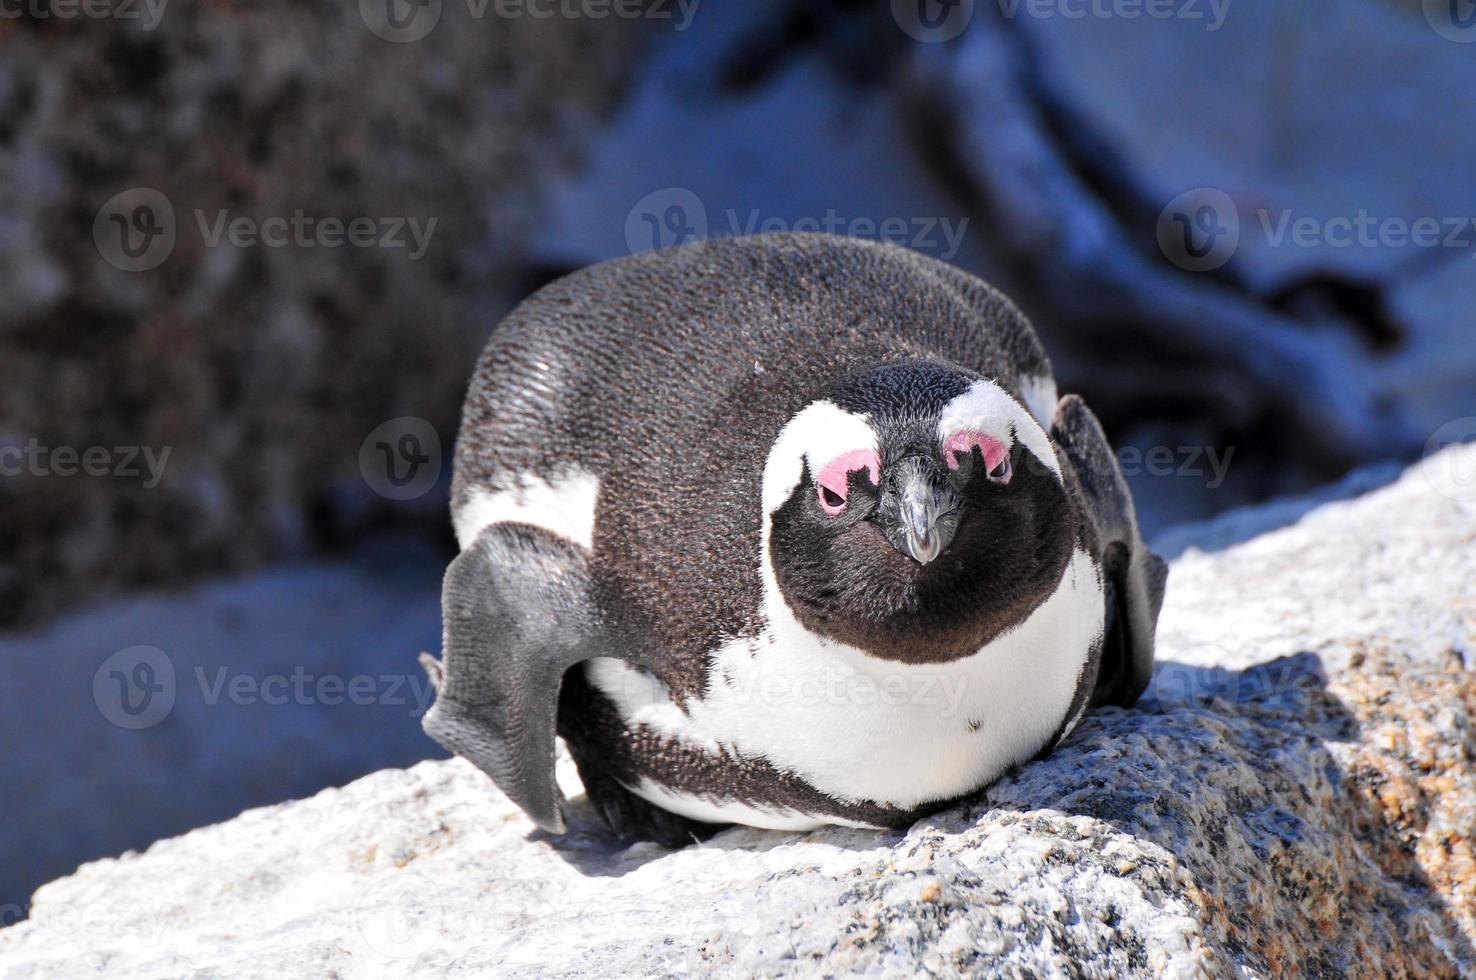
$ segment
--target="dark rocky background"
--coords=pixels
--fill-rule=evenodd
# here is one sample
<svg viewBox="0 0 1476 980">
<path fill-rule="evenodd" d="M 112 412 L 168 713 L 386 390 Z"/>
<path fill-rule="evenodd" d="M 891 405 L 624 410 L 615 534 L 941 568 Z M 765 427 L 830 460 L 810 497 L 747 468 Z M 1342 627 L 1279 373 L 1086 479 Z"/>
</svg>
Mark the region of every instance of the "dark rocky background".
<svg viewBox="0 0 1476 980">
<path fill-rule="evenodd" d="M 169 3 L 153 30 L 134 20 L 45 17 L 0 21 L 0 158 L 6 178 L 0 194 L 0 445 L 172 447 L 166 478 L 153 488 L 125 479 L 65 479 L 28 473 L 0 484 L 0 622 L 36 623 L 82 600 L 139 586 L 184 584 L 204 574 L 335 545 L 378 518 L 446 523 L 435 505 L 385 506 L 357 473 L 359 444 L 377 424 L 401 416 L 422 416 L 450 439 L 470 364 L 491 326 L 525 288 L 527 241 L 538 226 L 544 179 L 572 165 L 617 102 L 641 39 L 631 24 L 577 20 L 473 21 L 461 4 L 447 4 L 434 31 L 414 43 L 390 43 L 370 31 L 354 3 Z M 235 216 L 408 217 L 437 221 L 423 257 L 396 248 L 210 244 L 208 234 L 222 208 Z M 173 252 L 152 270 L 115 268 L 94 237 L 94 218 L 115 193 L 154 188 L 172 204 L 177 228 Z"/>
<path fill-rule="evenodd" d="M 450 549 L 444 471 L 472 358 L 499 317 L 533 287 L 582 264 L 703 234 L 813 227 L 888 237 L 979 272 L 1013 294 L 1040 326 L 1064 388 L 1083 392 L 1137 467 L 1130 475 L 1150 532 L 1319 484 L 1375 460 L 1403 460 L 1476 435 L 1476 101 L 1476 38 L 1437 3 L 1353 0 L 1178 2 L 1162 20 L 1105 1 L 1076 19 L 1061 4 L 959 3 L 937 31 L 920 27 L 914 2 L 651 3 L 644 17 L 510 16 L 461 0 L 394 7 L 412 26 L 387 30 L 382 2 L 172 2 L 153 24 L 135 18 L 25 14 L 0 21 L 0 447 L 145 447 L 170 453 L 160 478 L 31 472 L 0 476 L 0 776 L 22 799 L 0 836 L 0 901 L 22 909 L 31 888 L 87 860 L 435 752 L 383 678 L 416 679 L 415 652 L 439 643 L 435 588 Z M 427 249 L 215 242 L 199 226 L 229 216 L 436 220 Z M 117 726 L 104 703 L 109 657 L 140 644 L 161 650 L 172 670 L 176 709 L 140 731 Z M 373 704 L 209 700 L 207 680 L 221 667 L 256 682 L 297 672 L 377 679 Z M 159 192 L 174 216 L 175 244 L 150 268 L 134 271 L 112 234 L 150 201 L 140 188 Z M 1443 245 L 1332 241 L 1337 221 L 1437 221 Z M 410 432 L 428 467 L 415 485 L 398 489 L 376 470 L 376 443 L 397 448 Z M 1197 223 L 1210 204 L 1205 260 L 1175 245 L 1176 220 Z M 1272 234 L 1282 216 L 1316 226 L 1304 242 Z"/>
</svg>

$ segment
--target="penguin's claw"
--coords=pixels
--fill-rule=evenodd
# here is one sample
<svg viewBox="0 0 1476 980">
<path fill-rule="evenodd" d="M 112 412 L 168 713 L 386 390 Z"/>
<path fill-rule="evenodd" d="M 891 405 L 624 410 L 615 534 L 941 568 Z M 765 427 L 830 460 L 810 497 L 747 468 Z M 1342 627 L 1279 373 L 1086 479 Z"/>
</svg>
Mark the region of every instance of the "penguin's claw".
<svg viewBox="0 0 1476 980">
<path fill-rule="evenodd" d="M 612 779 L 586 780 L 586 791 L 594 807 L 612 832 L 620 838 L 652 841 L 673 850 L 704 841 L 723 829 L 725 825 L 700 822 L 669 812 L 637 796 Z"/>
</svg>

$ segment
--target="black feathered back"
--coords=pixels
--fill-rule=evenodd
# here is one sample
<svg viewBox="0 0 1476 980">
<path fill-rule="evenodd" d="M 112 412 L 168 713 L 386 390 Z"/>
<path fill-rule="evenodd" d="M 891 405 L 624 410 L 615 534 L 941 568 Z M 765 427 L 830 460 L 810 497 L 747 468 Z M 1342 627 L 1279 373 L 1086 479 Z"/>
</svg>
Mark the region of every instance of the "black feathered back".
<svg viewBox="0 0 1476 980">
<path fill-rule="evenodd" d="M 572 463 L 597 476 L 601 484 L 590 570 L 613 608 L 640 621 L 662 673 L 679 693 L 694 692 L 701 679 L 700 654 L 728 637 L 756 629 L 759 597 L 760 484 L 769 447 L 786 421 L 838 377 L 863 366 L 919 357 L 948 361 L 995 380 L 1018 396 L 1022 381 L 1050 375 L 1049 363 L 1024 317 L 1002 293 L 942 262 L 893 245 L 819 234 L 777 234 L 697 243 L 667 252 L 624 257 L 591 267 L 549 284 L 520 305 L 495 332 L 477 368 L 466 402 L 456 453 L 453 508 L 474 488 L 505 489 L 523 473 L 549 475 Z"/>
</svg>

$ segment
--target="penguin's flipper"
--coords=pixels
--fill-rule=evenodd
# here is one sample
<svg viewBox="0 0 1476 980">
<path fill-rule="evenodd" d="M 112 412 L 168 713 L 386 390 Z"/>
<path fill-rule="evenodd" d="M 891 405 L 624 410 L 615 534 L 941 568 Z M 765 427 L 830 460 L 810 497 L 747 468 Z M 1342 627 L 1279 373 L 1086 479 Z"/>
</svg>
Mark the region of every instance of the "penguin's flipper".
<svg viewBox="0 0 1476 980">
<path fill-rule="evenodd" d="M 1058 401 L 1051 433 L 1078 478 L 1086 517 L 1095 524 L 1108 600 L 1106 632 L 1092 705 L 1128 705 L 1134 702 L 1151 681 L 1156 627 L 1167 576 L 1167 565 L 1147 548 L 1140 535 L 1130 490 L 1098 420 L 1079 397 L 1069 394 Z"/>
<path fill-rule="evenodd" d="M 422 723 L 427 733 L 444 747 L 474 763 L 541 828 L 552 833 L 563 833 L 562 798 L 555 779 L 555 735 L 560 688 L 564 673 L 575 664 L 595 656 L 611 656 L 600 644 L 600 618 L 594 601 L 584 550 L 539 528 L 518 524 L 493 524 L 448 566 L 442 594 L 444 659 L 431 678 L 437 681 L 438 698 Z"/>
</svg>

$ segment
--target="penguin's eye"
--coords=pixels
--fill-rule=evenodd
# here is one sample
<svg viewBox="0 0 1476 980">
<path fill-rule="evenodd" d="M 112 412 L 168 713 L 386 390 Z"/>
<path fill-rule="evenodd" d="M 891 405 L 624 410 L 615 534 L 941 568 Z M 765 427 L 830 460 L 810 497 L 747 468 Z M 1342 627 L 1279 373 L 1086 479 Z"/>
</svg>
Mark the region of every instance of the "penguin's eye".
<svg viewBox="0 0 1476 980">
<path fill-rule="evenodd" d="M 863 449 L 848 452 L 836 457 L 822 467 L 815 481 L 818 499 L 822 509 L 828 516 L 837 516 L 845 510 L 849 499 L 851 473 L 864 472 L 873 486 L 879 484 L 879 459 L 875 450 Z"/>
<path fill-rule="evenodd" d="M 944 460 L 950 470 L 955 471 L 973 460 L 976 450 L 982 459 L 987 477 L 991 482 L 1001 485 L 1009 484 L 1013 471 L 1009 448 L 1004 442 L 989 435 L 975 430 L 960 430 L 949 436 L 944 445 Z"/>
</svg>

